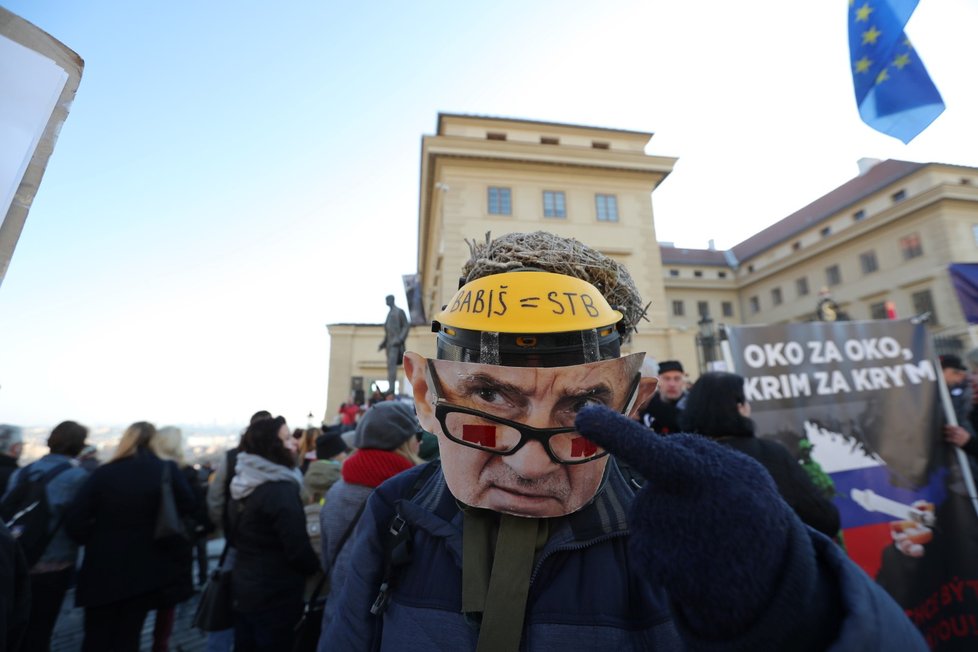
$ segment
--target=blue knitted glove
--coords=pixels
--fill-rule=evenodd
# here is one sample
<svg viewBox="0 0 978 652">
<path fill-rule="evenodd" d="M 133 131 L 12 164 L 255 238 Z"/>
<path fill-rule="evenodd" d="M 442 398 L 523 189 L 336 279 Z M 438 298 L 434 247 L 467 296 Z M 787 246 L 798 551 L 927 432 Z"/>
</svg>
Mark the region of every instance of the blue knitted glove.
<svg viewBox="0 0 978 652">
<path fill-rule="evenodd" d="M 629 516 L 630 550 L 638 568 L 646 569 L 650 581 L 667 589 L 677 614 L 677 624 L 698 638 L 717 641 L 742 635 L 763 620 L 765 635 L 790 636 L 795 623 L 768 607 L 790 601 L 787 596 L 805 599 L 815 584 L 815 561 L 805 529 L 781 498 L 769 474 L 755 460 L 700 436 L 681 434 L 662 437 L 640 424 L 602 406 L 582 409 L 575 422 L 578 432 L 636 469 L 648 480 L 634 500 Z"/>
</svg>

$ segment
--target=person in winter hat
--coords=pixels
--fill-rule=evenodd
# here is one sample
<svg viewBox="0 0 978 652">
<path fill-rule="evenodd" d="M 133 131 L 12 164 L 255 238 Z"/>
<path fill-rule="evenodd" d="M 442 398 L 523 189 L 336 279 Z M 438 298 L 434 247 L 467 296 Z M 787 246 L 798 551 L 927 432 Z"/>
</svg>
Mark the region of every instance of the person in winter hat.
<svg viewBox="0 0 978 652">
<path fill-rule="evenodd" d="M 357 423 L 354 441 L 356 451 L 343 462 L 340 479 L 327 493 L 320 515 L 323 570 L 328 573 L 331 587 L 323 618 L 324 627 L 328 621 L 335 597 L 340 592 L 350 570 L 349 559 L 353 550 L 352 535 L 343 540 L 348 529 L 356 526 L 355 520 L 359 515 L 366 500 L 376 487 L 388 479 L 413 467 L 421 461 L 417 454 L 421 429 L 413 407 L 400 401 L 386 401 L 371 407 Z M 320 638 L 320 650 L 329 650 L 329 642 L 324 638 Z"/>
</svg>

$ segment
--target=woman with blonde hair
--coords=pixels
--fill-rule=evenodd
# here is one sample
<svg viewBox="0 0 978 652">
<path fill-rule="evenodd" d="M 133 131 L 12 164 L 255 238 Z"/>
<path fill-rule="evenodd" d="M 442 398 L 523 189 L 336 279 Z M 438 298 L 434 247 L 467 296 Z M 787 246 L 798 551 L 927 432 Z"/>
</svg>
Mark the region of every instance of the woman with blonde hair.
<svg viewBox="0 0 978 652">
<path fill-rule="evenodd" d="M 85 608 L 83 651 L 137 651 L 144 619 L 149 610 L 157 608 L 161 592 L 170 582 L 170 541 L 158 541 L 155 536 L 157 515 L 160 506 L 165 468 L 169 468 L 170 479 L 177 508 L 181 514 L 189 514 L 194 509 L 194 496 L 175 463 L 162 460 L 149 445 L 157 431 L 149 422 L 135 422 L 126 429 L 111 460 L 94 470 L 80 490 L 65 519 L 65 530 L 74 540 L 85 546 L 84 559 L 77 579 L 76 604 Z"/>
</svg>

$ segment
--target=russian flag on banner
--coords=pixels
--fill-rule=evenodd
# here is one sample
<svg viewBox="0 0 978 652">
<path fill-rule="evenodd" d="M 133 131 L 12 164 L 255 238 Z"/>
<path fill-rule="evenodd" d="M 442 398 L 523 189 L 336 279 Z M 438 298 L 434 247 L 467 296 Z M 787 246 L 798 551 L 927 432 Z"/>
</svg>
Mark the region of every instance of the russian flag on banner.
<svg viewBox="0 0 978 652">
<path fill-rule="evenodd" d="M 894 543 L 893 532 L 895 524 L 913 520 L 943 503 L 946 497 L 945 481 L 946 469 L 941 468 L 930 477 L 927 485 L 915 491 L 894 485 L 890 470 L 878 457 L 868 456 L 853 448 L 850 440 L 807 423 L 806 434 L 813 445 L 812 458 L 832 478 L 837 495 L 834 501 L 840 515 L 846 548 L 850 558 L 870 576 L 875 577 L 880 568 L 883 550 Z"/>
</svg>

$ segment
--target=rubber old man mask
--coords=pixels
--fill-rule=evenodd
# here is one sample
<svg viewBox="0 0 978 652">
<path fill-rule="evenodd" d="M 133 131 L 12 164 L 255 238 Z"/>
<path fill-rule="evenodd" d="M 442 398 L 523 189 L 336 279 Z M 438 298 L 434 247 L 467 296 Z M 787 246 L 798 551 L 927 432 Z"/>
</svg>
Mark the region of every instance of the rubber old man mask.
<svg viewBox="0 0 978 652">
<path fill-rule="evenodd" d="M 439 437 L 441 463 L 448 488 L 457 499 L 467 505 L 524 517 L 556 517 L 574 512 L 589 502 L 600 487 L 608 462 L 607 453 L 573 431 L 577 411 L 590 404 L 599 404 L 630 414 L 654 392 L 655 379 L 640 379 L 641 353 L 618 357 L 618 337 L 613 325 L 621 318 L 590 283 L 544 272 L 515 272 L 486 276 L 465 285 L 434 321 L 439 331 L 438 359 L 426 359 L 415 353 L 405 353 L 404 368 L 413 390 L 421 427 Z"/>
</svg>

